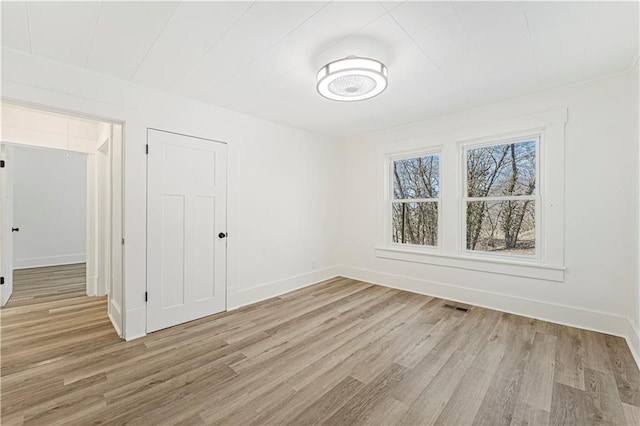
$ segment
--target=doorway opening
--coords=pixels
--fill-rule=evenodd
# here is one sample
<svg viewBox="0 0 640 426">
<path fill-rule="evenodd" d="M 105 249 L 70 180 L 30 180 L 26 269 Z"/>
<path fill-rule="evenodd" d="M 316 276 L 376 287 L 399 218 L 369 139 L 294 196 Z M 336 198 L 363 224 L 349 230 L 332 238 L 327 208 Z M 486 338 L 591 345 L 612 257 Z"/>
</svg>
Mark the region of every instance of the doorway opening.
<svg viewBox="0 0 640 426">
<path fill-rule="evenodd" d="M 123 208 L 123 124 L 61 113 L 10 103 L 2 102 L 2 135 L 0 141 L 0 197 L 2 204 L 0 211 L 0 272 L 3 309 L 88 296 L 105 298 L 108 315 L 118 335 L 123 336 Z"/>
</svg>

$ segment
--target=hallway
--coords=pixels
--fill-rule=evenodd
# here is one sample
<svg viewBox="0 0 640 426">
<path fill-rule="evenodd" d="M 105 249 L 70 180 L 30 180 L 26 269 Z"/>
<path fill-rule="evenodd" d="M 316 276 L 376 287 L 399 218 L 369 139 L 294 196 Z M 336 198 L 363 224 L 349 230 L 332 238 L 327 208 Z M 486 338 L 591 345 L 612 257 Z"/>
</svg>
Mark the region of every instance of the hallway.
<svg viewBox="0 0 640 426">
<path fill-rule="evenodd" d="M 23 269 L 14 270 L 14 291 L 7 305 L 8 308 L 30 305 L 79 297 L 86 295 L 86 263 Z"/>
<path fill-rule="evenodd" d="M 107 315 L 107 297 L 89 297 L 85 295 L 85 263 L 79 264 L 18 270 L 14 271 L 14 292 L 7 305 L 0 310 L 0 317 L 2 324 L 1 349 L 2 353 L 1 366 L 1 375 L 4 379 L 7 375 L 68 357 L 74 354 L 91 351 L 106 344 L 120 341 Z"/>
</svg>

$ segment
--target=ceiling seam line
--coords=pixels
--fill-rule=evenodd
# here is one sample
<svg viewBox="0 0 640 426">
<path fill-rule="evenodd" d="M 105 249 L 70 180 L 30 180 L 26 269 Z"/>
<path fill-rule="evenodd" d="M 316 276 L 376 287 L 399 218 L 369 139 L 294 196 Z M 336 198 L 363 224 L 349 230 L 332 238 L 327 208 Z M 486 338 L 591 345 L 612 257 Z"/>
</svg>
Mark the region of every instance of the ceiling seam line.
<svg viewBox="0 0 640 426">
<path fill-rule="evenodd" d="M 387 7 L 385 7 L 382 1 L 378 1 L 378 3 L 386 12 L 388 14 L 393 10 L 406 3 L 407 3 L 407 0 L 405 0 L 403 1 L 394 3 L 394 6 L 390 8 L 392 9 L 387 9 Z"/>
<path fill-rule="evenodd" d="M 478 54 L 482 57 L 483 57 L 482 53 L 476 43 L 467 27 L 464 23 L 457 10 L 456 9 L 455 13 L 462 26 Z"/>
<path fill-rule="evenodd" d="M 87 68 L 92 49 L 100 18 L 104 1 L 100 1 L 100 6 L 96 20 L 93 33 L 91 39 L 87 55 L 85 62 L 84 69 L 86 69 Z"/>
<path fill-rule="evenodd" d="M 211 50 L 225 37 L 249 11 L 255 5 L 256 1 L 253 1 L 233 23 L 221 36 L 210 45 L 202 56 L 199 60 L 203 58 L 208 55 Z"/>
<path fill-rule="evenodd" d="M 223 40 L 226 36 L 237 24 L 249 11 L 255 4 L 257 2 L 253 1 L 231 25 L 224 31 L 222 35 L 209 46 L 206 50 L 191 66 L 191 67 L 172 83 L 168 86 L 167 91 L 171 92 L 172 89 L 199 63 L 208 55 L 211 50 Z"/>
<path fill-rule="evenodd" d="M 157 42 L 158 40 L 164 32 L 168 25 L 171 21 L 182 2 L 178 2 L 178 3 L 165 23 L 161 29 L 158 34 L 149 47 L 136 67 L 132 75 L 128 80 L 131 81 L 134 79 L 142 64 Z"/>
<path fill-rule="evenodd" d="M 333 2 L 332 1 L 325 2 L 327 3 L 311 15 L 306 18 L 299 24 L 278 40 L 261 53 L 255 58 L 251 61 L 243 66 L 241 68 L 234 72 L 234 74 L 238 73 L 242 71 L 256 62 L 284 40 L 296 31 L 311 19 L 327 7 Z M 227 80 L 225 80 L 206 90 L 208 91 L 212 91 L 221 86 Z"/>
<path fill-rule="evenodd" d="M 405 34 L 411 41 L 423 54 L 440 72 L 447 81 L 454 86 L 457 86 L 450 79 L 444 71 L 427 53 L 416 41 L 406 30 L 397 20 L 392 14 L 388 14 L 398 26 Z"/>
<path fill-rule="evenodd" d="M 527 28 L 528 38 L 527 36 L 529 46 L 535 66 L 536 79 L 538 84 L 540 83 L 540 78 L 538 66 L 538 61 L 536 60 L 535 53 L 533 46 L 530 28 L 528 20 L 528 16 L 526 10 L 524 13 L 525 21 Z"/>
<path fill-rule="evenodd" d="M 630 64 L 628 71 L 632 71 L 636 66 L 640 60 L 640 55 L 636 53 Z"/>
<path fill-rule="evenodd" d="M 30 23 L 28 9 L 28 2 L 25 1 L 25 15 L 27 23 L 27 32 L 29 47 L 29 54 L 33 54 L 32 49 L 32 43 L 31 36 Z"/>
<path fill-rule="evenodd" d="M 485 56 L 479 48 L 473 37 L 456 9 L 455 14 L 460 22 L 468 37 L 485 66 L 487 65 Z"/>
</svg>

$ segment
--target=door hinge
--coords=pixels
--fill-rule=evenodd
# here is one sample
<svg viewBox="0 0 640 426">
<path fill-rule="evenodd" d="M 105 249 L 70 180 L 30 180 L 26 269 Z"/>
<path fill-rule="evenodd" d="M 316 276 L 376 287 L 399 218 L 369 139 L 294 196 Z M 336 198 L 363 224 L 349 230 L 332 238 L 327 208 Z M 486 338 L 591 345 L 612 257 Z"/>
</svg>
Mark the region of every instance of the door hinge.
<svg viewBox="0 0 640 426">
<path fill-rule="evenodd" d="M 5 160 L 0 160 L 0 168 L 5 168 Z"/>
<path fill-rule="evenodd" d="M 146 154 L 149 154 L 149 146 L 150 145 L 146 144 Z"/>
<path fill-rule="evenodd" d="M 121 242 L 123 246 L 125 244 L 125 240 L 123 237 Z"/>
<path fill-rule="evenodd" d="M 5 283 L 5 279 L 4 277 L 0 277 L 0 285 L 3 285 Z"/>
<path fill-rule="evenodd" d="M 148 300 L 148 292 L 145 292 L 145 302 L 149 301 Z"/>
</svg>

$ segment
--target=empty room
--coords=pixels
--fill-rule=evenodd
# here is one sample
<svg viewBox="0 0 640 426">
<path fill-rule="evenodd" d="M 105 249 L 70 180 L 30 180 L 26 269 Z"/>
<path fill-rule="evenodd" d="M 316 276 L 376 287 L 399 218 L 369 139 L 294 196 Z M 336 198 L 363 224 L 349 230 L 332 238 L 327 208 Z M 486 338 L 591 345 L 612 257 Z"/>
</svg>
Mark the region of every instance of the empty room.
<svg viewBox="0 0 640 426">
<path fill-rule="evenodd" d="M 1 1 L 0 258 L 0 424 L 5 425 L 127 424 L 138 425 L 640 425 L 640 196 L 639 1 Z"/>
</svg>

